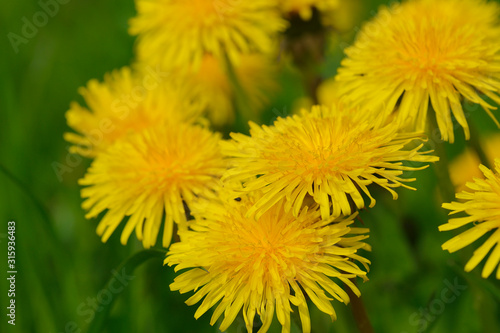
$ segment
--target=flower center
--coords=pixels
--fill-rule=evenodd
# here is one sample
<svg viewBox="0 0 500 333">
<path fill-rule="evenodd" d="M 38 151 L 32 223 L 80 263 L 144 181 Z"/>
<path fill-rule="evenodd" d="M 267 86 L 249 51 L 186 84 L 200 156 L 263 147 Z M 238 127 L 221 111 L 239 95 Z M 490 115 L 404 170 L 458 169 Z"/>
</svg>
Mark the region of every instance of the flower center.
<svg viewBox="0 0 500 333">
<path fill-rule="evenodd" d="M 367 156 L 361 152 L 367 149 L 364 145 L 372 143 L 372 136 L 363 129 L 349 126 L 348 122 L 340 125 L 339 120 L 328 119 L 313 119 L 307 124 L 305 132 L 293 131 L 279 135 L 270 146 L 270 152 L 264 154 L 275 172 L 293 173 L 305 176 L 309 175 L 320 176 L 334 175 L 339 172 L 346 172 L 366 165 L 367 161 L 359 156 Z M 272 147 L 280 147 L 278 149 Z"/>
<path fill-rule="evenodd" d="M 186 14 L 190 18 L 199 22 L 208 22 L 224 14 L 228 9 L 231 5 L 220 1 L 208 0 L 193 0 L 188 2 L 182 1 L 177 1 L 179 6 L 183 6 Z"/>
</svg>

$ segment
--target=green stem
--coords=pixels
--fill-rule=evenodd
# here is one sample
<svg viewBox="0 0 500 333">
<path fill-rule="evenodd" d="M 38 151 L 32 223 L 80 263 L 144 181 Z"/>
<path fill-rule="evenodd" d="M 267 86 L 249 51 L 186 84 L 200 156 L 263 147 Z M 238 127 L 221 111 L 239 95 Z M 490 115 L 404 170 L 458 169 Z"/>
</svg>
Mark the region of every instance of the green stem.
<svg viewBox="0 0 500 333">
<path fill-rule="evenodd" d="M 319 104 L 318 94 L 317 94 L 319 86 L 321 85 L 322 81 L 322 79 L 314 68 L 309 70 L 303 70 L 303 72 L 302 73 L 305 87 L 309 96 L 312 100 L 313 104 L 315 105 Z"/>
<path fill-rule="evenodd" d="M 150 259 L 157 258 L 164 258 L 166 254 L 166 251 L 156 250 L 144 250 L 137 253 L 130 257 L 119 266 L 116 270 L 117 274 L 121 274 L 123 271 L 126 274 L 130 274 L 139 266 Z M 109 315 L 111 309 L 118 295 L 113 295 L 110 302 L 101 305 L 101 311 L 98 311 L 90 324 L 87 333 L 98 333 L 103 332 L 105 322 Z M 116 279 L 114 274 L 108 281 L 102 290 L 114 290 L 112 285 Z"/>
<path fill-rule="evenodd" d="M 431 114 L 429 123 L 430 127 L 430 139 L 434 143 L 434 147 L 435 155 L 439 156 L 439 161 L 433 164 L 434 169 L 438 182 L 443 202 L 448 202 L 452 201 L 455 197 L 455 188 L 451 180 L 449 170 L 449 162 L 447 157 L 446 150 L 445 142 L 439 138 L 440 139 L 436 139 L 433 134 L 440 133 L 434 114 L 434 112 L 430 112 Z"/>
<path fill-rule="evenodd" d="M 373 333 L 374 331 L 369 318 L 366 310 L 361 298 L 356 295 L 347 285 L 345 289 L 350 299 L 350 307 L 354 317 L 356 324 L 360 333 Z M 356 284 L 355 278 L 350 280 L 355 284 Z"/>
<path fill-rule="evenodd" d="M 471 124 L 469 125 L 470 129 L 471 135 L 469 142 L 468 140 L 468 146 L 474 151 L 475 151 L 479 159 L 481 164 L 485 166 L 492 171 L 492 167 L 489 159 L 481 144 L 479 134 L 475 127 Z"/>
</svg>

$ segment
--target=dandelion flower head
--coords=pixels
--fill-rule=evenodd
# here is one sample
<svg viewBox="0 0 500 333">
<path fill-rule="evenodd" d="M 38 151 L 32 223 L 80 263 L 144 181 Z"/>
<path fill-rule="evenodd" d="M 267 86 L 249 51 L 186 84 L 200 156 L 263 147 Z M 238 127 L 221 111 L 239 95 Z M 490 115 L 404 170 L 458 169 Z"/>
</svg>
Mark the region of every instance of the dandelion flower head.
<svg viewBox="0 0 500 333">
<path fill-rule="evenodd" d="M 251 123 L 250 136 L 236 133 L 231 134 L 233 140 L 222 142 L 223 154 L 229 157 L 230 168 L 225 174 L 222 180 L 241 181 L 244 185 L 243 192 L 262 190 L 265 194 L 248 210 L 248 216 L 256 214 L 257 218 L 281 199 L 286 198 L 285 210 L 293 210 L 294 215 L 298 214 L 306 197 L 311 195 L 316 203 L 320 204 L 322 217 L 349 215 L 356 210 L 351 204 L 360 209 L 364 207 L 363 193 L 371 199 L 370 208 L 375 204 L 375 200 L 371 195 L 368 188 L 369 184 L 378 184 L 390 192 L 396 200 L 398 194 L 392 189 L 401 186 L 409 188 L 404 182 L 415 180 L 401 178 L 404 170 L 417 170 L 425 167 L 415 167 L 416 162 L 429 162 L 436 161 L 437 157 L 431 156 L 425 151 L 421 151 L 423 144 L 408 147 L 411 143 L 422 141 L 423 135 L 416 133 L 399 134 L 397 125 L 393 123 L 379 127 L 348 109 L 341 110 L 336 107 L 314 106 L 311 111 L 303 110 L 302 114 L 278 119 L 273 126 L 261 126 Z M 404 165 L 403 161 L 412 162 L 410 166 Z"/>
<path fill-rule="evenodd" d="M 88 211 L 86 218 L 94 218 L 105 212 L 97 228 L 97 232 L 105 243 L 121 223 L 125 224 L 121 237 L 121 243 L 126 244 L 134 229 L 138 239 L 142 241 L 145 248 L 154 247 L 162 223 L 164 223 L 164 232 L 162 238 L 162 245 L 167 248 L 171 239 L 174 221 L 180 230 L 187 227 L 185 204 L 189 207 L 196 199 L 213 197 L 213 190 L 220 184 L 219 179 L 226 167 L 219 148 L 220 135 L 212 132 L 202 126 L 179 122 L 171 123 L 162 123 L 117 141 L 105 152 L 96 157 L 84 178 L 80 180 L 80 184 L 85 186 L 80 193 L 85 200 L 81 206 Z"/>
<path fill-rule="evenodd" d="M 336 319 L 336 313 L 331 302 L 333 298 L 347 304 L 350 298 L 338 283 L 342 282 L 359 297 L 360 292 L 350 279 L 357 277 L 366 278 L 369 261 L 357 253 L 359 249 L 371 250 L 365 242 L 367 229 L 351 227 L 355 215 L 337 220 L 322 220 L 317 205 L 304 209 L 296 217 L 284 210 L 284 200 L 280 201 L 258 219 L 249 219 L 245 217 L 246 212 L 262 194 L 255 192 L 236 202 L 211 201 L 193 210 L 195 221 L 187 231 L 181 233 L 181 242 L 172 245 L 165 261 L 177 271 L 188 269 L 176 278 L 169 288 L 185 293 L 193 290 L 195 294 L 185 302 L 192 306 L 203 299 L 195 314 L 196 319 L 215 306 L 211 321 L 212 326 L 224 314 L 220 330 L 225 331 L 241 310 L 248 332 L 253 332 L 253 323 L 256 315 L 263 321 L 259 333 L 267 332 L 275 313 L 283 328 L 282 332 L 290 332 L 290 314 L 292 306 L 297 307 L 301 319 L 303 332 L 311 332 L 311 324 L 306 296 L 323 312 Z M 356 261 L 364 266 L 365 270 L 360 269 Z"/>
<path fill-rule="evenodd" d="M 397 121 L 402 125 L 408 125 L 419 131 L 425 130 L 427 116 L 430 106 L 435 111 L 435 115 L 443 140 L 454 142 L 453 118 L 463 127 L 466 138 L 469 138 L 469 128 L 462 106 L 463 99 L 481 105 L 498 125 L 491 111 L 497 108 L 485 101 L 484 96 L 488 97 L 499 105 L 500 97 L 500 7 L 498 3 L 479 0 L 410 0 L 399 4 L 395 4 L 388 8 L 382 8 L 376 17 L 362 28 L 353 46 L 346 49 L 346 57 L 339 68 L 337 78 L 342 84 L 340 94 L 348 96 L 354 105 L 370 105 L 373 109 L 373 117 L 387 116 L 395 111 Z"/>
</svg>

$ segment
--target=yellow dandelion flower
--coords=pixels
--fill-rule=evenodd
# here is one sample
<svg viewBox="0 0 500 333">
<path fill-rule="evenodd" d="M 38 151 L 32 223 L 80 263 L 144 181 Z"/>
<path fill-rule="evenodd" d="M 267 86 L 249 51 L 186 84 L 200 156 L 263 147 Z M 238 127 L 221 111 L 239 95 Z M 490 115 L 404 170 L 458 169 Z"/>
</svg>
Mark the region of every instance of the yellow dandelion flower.
<svg viewBox="0 0 500 333">
<path fill-rule="evenodd" d="M 302 331 L 306 333 L 312 331 L 306 296 L 322 311 L 336 320 L 336 313 L 331 302 L 333 298 L 346 304 L 351 299 L 338 283 L 343 283 L 359 297 L 360 292 L 350 279 L 360 277 L 366 280 L 366 273 L 353 261 L 358 261 L 368 270 L 369 261 L 358 254 L 359 249 L 371 250 L 369 246 L 363 242 L 369 229 L 349 227 L 353 222 L 354 215 L 338 220 L 322 220 L 317 205 L 304 209 L 296 217 L 284 210 L 285 201 L 281 200 L 257 220 L 245 218 L 246 212 L 262 194 L 255 192 L 248 197 L 243 197 L 240 202 L 210 201 L 193 210 L 195 220 L 190 229 L 181 234 L 182 241 L 172 245 L 165 261 L 169 266 L 175 265 L 175 271 L 189 269 L 176 277 L 169 288 L 183 292 L 196 291 L 185 303 L 192 306 L 204 299 L 194 315 L 198 318 L 218 303 L 210 319 L 213 326 L 224 312 L 224 317 L 219 330 L 226 331 L 241 310 L 248 332 L 253 332 L 253 323 L 256 315 L 260 316 L 263 324 L 258 333 L 267 333 L 275 312 L 283 328 L 282 332 L 290 332 L 290 314 L 293 305 L 297 307 L 302 323 Z"/>
<path fill-rule="evenodd" d="M 471 271 L 492 251 L 487 260 L 482 272 L 482 278 L 488 278 L 500 262 L 500 159 L 495 159 L 495 165 L 496 173 L 482 165 L 478 166 L 484 175 L 485 179 L 481 179 L 477 178 L 465 185 L 472 191 L 463 191 L 455 196 L 458 198 L 464 201 L 460 202 L 443 203 L 443 208 L 451 210 L 450 215 L 465 211 L 467 217 L 452 218 L 446 224 L 439 226 L 440 231 L 455 230 L 472 222 L 473 226 L 459 235 L 446 242 L 442 245 L 443 250 L 447 250 L 451 253 L 461 249 L 472 243 L 489 232 L 492 232 L 482 246 L 475 251 L 472 257 L 465 266 L 465 271 Z M 496 278 L 500 280 L 500 265 L 496 273 Z"/>
<path fill-rule="evenodd" d="M 168 84 L 167 73 L 159 71 L 155 68 L 145 67 L 134 72 L 127 67 L 112 72 L 106 75 L 102 83 L 94 79 L 90 81 L 85 88 L 80 88 L 79 93 L 83 96 L 88 108 L 82 106 L 75 102 L 71 103 L 70 109 L 66 114 L 67 124 L 78 133 L 65 133 L 64 139 L 73 144 L 69 151 L 88 157 L 94 157 L 100 152 L 104 151 L 116 140 L 128 134 L 140 131 L 166 119 L 177 118 L 193 119 L 199 114 L 199 108 L 193 105 L 189 105 L 182 100 L 178 91 Z M 179 110 L 183 110 L 182 114 Z"/>
<path fill-rule="evenodd" d="M 210 55 L 205 55 L 202 60 L 200 68 L 192 73 L 187 74 L 185 86 L 189 90 L 188 94 L 197 101 L 205 112 L 207 117 L 213 125 L 220 126 L 233 123 L 235 119 L 234 101 L 235 95 L 233 84 L 229 78 L 223 62 Z M 276 74 L 276 68 L 267 57 L 259 54 L 247 54 L 241 56 L 239 63 L 234 69 L 241 86 L 249 100 L 251 110 L 258 115 L 268 101 L 268 96 L 269 92 L 277 90 L 277 84 L 274 78 Z"/>
<path fill-rule="evenodd" d="M 192 65 L 197 68 L 205 54 L 211 54 L 218 59 L 225 60 L 226 54 L 233 63 L 237 63 L 240 55 L 251 53 L 271 53 L 273 49 L 273 37 L 281 30 L 285 29 L 285 22 L 280 18 L 278 9 L 272 1 L 262 0 L 246 1 L 206 0 L 187 1 L 171 0 L 136 0 L 138 15 L 130 21 L 130 27 L 129 32 L 133 35 L 138 35 L 137 52 L 140 60 L 150 64 L 159 64 L 164 68 L 185 68 Z"/>
<path fill-rule="evenodd" d="M 340 5 L 340 0 L 279 0 L 281 11 L 287 15 L 291 13 L 295 13 L 299 14 L 302 20 L 307 21 L 311 19 L 313 13 L 313 9 L 316 9 L 323 13 L 331 12 L 337 9 Z"/>
<path fill-rule="evenodd" d="M 331 11 L 328 15 L 324 15 L 323 20 L 323 24 L 327 26 L 332 26 L 336 31 L 343 32 L 349 32 L 360 22 L 361 18 L 363 12 L 364 4 L 363 0 L 340 0 L 337 8 Z"/>
<path fill-rule="evenodd" d="M 230 157 L 231 166 L 222 179 L 244 182 L 244 191 L 262 190 L 266 193 L 248 210 L 248 217 L 256 213 L 258 217 L 280 200 L 286 198 L 285 210 L 293 209 L 294 216 L 299 213 L 304 199 L 309 193 L 321 207 L 321 214 L 326 220 L 329 216 L 350 215 L 353 211 L 350 201 L 359 209 L 364 207 L 363 192 L 371 199 L 370 208 L 375 204 L 375 199 L 371 196 L 367 186 L 373 183 L 380 185 L 391 193 L 396 200 L 397 194 L 392 188 L 401 186 L 412 189 L 403 182 L 415 180 L 400 178 L 404 170 L 419 170 L 427 166 L 414 167 L 415 162 L 432 162 L 439 159 L 419 150 L 423 144 L 410 149 L 404 147 L 415 141 L 423 141 L 422 135 L 415 133 L 400 134 L 395 124 L 378 127 L 347 109 L 343 110 L 316 106 L 309 112 L 303 111 L 302 115 L 278 119 L 273 126 L 258 126 L 251 122 L 250 136 L 232 133 L 232 141 L 222 142 L 223 154 Z M 408 161 L 412 165 L 404 165 L 403 161 Z"/>
<path fill-rule="evenodd" d="M 424 130 L 430 101 L 443 139 L 450 142 L 454 141 L 452 115 L 463 128 L 467 139 L 470 135 L 467 120 L 462 107 L 463 98 L 480 105 L 492 118 L 498 124 L 490 110 L 497 109 L 484 100 L 482 94 L 500 104 L 500 26 L 499 21 L 500 7 L 498 3 L 481 0 L 410 0 L 400 4 L 395 4 L 389 8 L 382 8 L 376 17 L 361 30 L 354 45 L 346 49 L 346 57 L 338 71 L 337 80 L 342 82 L 340 95 L 347 95 L 354 105 L 370 105 L 374 110 L 374 117 L 387 116 L 396 111 L 396 119 L 401 125 L 408 124 L 417 130 Z"/>
<path fill-rule="evenodd" d="M 121 222 L 128 217 L 121 235 L 121 243 L 125 245 L 134 229 L 138 239 L 142 241 L 145 249 L 155 245 L 160 228 L 164 219 L 163 247 L 167 247 L 170 243 L 174 222 L 178 223 L 180 229 L 187 227 L 184 203 L 189 207 L 197 198 L 213 196 L 212 190 L 219 184 L 219 180 L 226 166 L 219 149 L 220 136 L 200 126 L 184 123 L 171 122 L 162 123 L 118 140 L 105 151 L 97 156 L 83 179 L 78 183 L 87 186 L 80 191 L 84 200 L 82 207 L 88 211 L 86 218 L 94 218 L 107 209 L 97 228 L 98 235 L 102 236 L 102 241 L 106 242 Z"/>
</svg>

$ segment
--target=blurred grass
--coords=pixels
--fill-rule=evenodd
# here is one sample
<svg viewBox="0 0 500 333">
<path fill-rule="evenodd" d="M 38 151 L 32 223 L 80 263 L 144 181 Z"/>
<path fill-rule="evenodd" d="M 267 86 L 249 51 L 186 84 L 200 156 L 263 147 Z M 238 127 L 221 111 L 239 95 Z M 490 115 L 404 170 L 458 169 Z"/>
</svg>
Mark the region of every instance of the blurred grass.
<svg viewBox="0 0 500 333">
<path fill-rule="evenodd" d="M 133 56 L 133 38 L 127 35 L 127 20 L 134 15 L 133 1 L 118 1 L 74 0 L 60 7 L 58 12 L 26 45 L 21 44 L 16 55 L 6 37 L 8 32 L 20 33 L 24 15 L 29 18 L 40 9 L 37 1 L 21 1 L 0 3 L 0 26 L 3 33 L 0 55 L 0 163 L 25 184 L 28 190 L 48 212 L 49 227 L 34 201 L 8 177 L 0 173 L 0 246 L 2 253 L 6 253 L 6 221 L 17 221 L 17 246 L 16 327 L 8 325 L 4 313 L 7 302 L 5 271 L 6 255 L 1 255 L 0 303 L 2 310 L 0 332 L 85 332 L 92 312 L 88 300 L 97 297 L 117 266 L 142 247 L 134 240 L 126 246 L 119 245 L 118 232 L 104 245 L 95 234 L 96 221 L 84 220 L 77 181 L 84 173 L 89 163 L 69 155 L 62 135 L 67 129 L 64 114 L 72 100 L 81 100 L 76 90 L 92 78 L 102 79 L 104 73 L 129 64 Z M 438 315 L 432 315 L 428 323 L 433 332 L 499 332 L 499 300 L 492 291 L 498 289 L 498 282 L 480 280 L 478 270 L 467 275 L 461 271 L 471 250 L 451 255 L 441 250 L 439 245 L 451 236 L 439 233 L 436 227 L 446 221 L 435 186 L 437 180 L 430 168 L 417 174 L 416 192 L 399 190 L 400 199 L 395 203 L 386 191 L 377 193 L 378 205 L 360 214 L 366 226 L 370 226 L 373 251 L 368 255 L 372 262 L 369 282 L 360 286 L 366 306 L 376 332 L 422 332 L 422 321 L 414 314 L 428 308 L 447 286 L 445 281 L 467 282 L 468 288 Z M 196 308 L 185 306 L 186 295 L 170 292 L 168 286 L 174 278 L 173 270 L 153 261 L 138 268 L 134 274 L 135 278 L 123 292 L 115 295 L 116 299 L 106 332 L 173 332 L 178 333 L 217 332 L 217 328 L 209 326 L 209 314 L 196 321 L 193 316 Z M 296 97 L 304 94 L 298 74 L 291 71 L 281 75 L 282 89 L 266 112 L 265 122 L 292 113 L 291 96 Z M 311 305 L 311 315 L 315 324 L 314 332 L 354 332 L 355 324 L 348 307 L 337 303 L 338 320 L 333 326 L 328 317 Z M 324 77 L 333 75 L 342 57 L 343 48 L 351 41 L 352 34 L 332 50 L 323 70 Z M 498 131 L 481 110 L 471 114 L 471 121 L 485 133 Z M 457 143 L 446 147 L 451 158 L 463 149 L 463 135 L 457 130 Z M 60 182 L 53 168 L 53 162 L 73 165 Z M 381 1 L 365 1 L 364 19 L 372 16 Z M 242 322 L 237 320 L 229 331 L 241 332 Z M 275 320 L 272 331 L 280 332 L 279 324 Z"/>
</svg>

